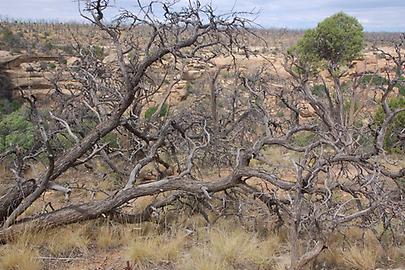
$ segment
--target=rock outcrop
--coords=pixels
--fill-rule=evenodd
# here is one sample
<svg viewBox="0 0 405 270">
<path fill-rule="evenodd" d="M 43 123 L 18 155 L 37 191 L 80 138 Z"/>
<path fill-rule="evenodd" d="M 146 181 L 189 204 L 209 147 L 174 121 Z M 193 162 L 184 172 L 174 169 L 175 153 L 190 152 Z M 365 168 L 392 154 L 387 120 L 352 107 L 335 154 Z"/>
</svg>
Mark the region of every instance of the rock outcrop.
<svg viewBox="0 0 405 270">
<path fill-rule="evenodd" d="M 53 91 L 56 71 L 58 66 L 62 64 L 58 62 L 64 57 L 58 56 L 54 56 L 29 54 L 22 54 L 14 55 L 6 51 L 0 51 L 0 67 L 2 71 L 2 75 L 9 80 L 10 83 L 11 93 L 8 98 L 19 96 L 23 92 L 30 92 L 30 94 L 35 94 L 36 98 L 49 94 Z M 61 77 L 59 73 L 59 78 L 62 78 L 62 81 L 58 81 L 58 85 L 65 86 L 70 84 L 68 80 L 69 74 L 63 74 L 63 72 Z"/>
</svg>

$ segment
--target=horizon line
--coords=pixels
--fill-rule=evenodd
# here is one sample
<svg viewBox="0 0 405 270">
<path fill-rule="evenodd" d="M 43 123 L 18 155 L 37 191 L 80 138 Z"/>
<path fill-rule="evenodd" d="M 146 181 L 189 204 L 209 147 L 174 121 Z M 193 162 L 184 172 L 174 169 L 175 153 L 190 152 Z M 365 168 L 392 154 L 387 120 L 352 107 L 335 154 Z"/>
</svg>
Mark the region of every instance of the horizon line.
<svg viewBox="0 0 405 270">
<path fill-rule="evenodd" d="M 47 19 L 34 19 L 20 18 L 16 18 L 5 16 L 0 14 L 0 23 L 25 23 L 48 24 L 68 24 L 75 25 L 73 24 L 80 25 L 94 25 L 93 23 L 86 20 L 87 19 L 82 18 L 82 20 L 69 20 Z M 294 28 L 286 26 L 287 27 L 269 26 L 263 26 L 258 24 L 254 24 L 259 27 L 248 27 L 248 29 L 263 30 L 283 30 L 292 31 L 303 32 L 316 27 L 300 28 Z M 371 30 L 363 29 L 363 32 L 368 33 L 387 33 L 398 34 L 405 33 L 405 31 L 387 30 Z M 106 23 L 113 22 L 110 21 Z"/>
</svg>

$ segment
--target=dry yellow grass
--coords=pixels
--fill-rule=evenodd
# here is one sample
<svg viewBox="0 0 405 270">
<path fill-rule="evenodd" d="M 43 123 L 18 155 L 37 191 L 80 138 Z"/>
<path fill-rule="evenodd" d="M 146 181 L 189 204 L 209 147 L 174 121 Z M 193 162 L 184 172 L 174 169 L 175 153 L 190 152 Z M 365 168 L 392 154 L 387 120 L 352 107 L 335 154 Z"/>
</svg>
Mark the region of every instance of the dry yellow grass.
<svg viewBox="0 0 405 270">
<path fill-rule="evenodd" d="M 389 263 L 393 263 L 396 266 L 404 266 L 405 264 L 405 245 L 402 245 L 398 247 L 394 246 L 390 247 L 386 250 L 386 258 Z"/>
<path fill-rule="evenodd" d="M 117 230 L 119 234 L 119 238 L 122 245 L 127 246 L 131 243 L 132 243 L 134 239 L 136 239 L 140 237 L 144 237 L 154 235 L 156 235 L 159 231 L 158 225 L 154 223 L 146 222 L 146 223 L 134 225 L 135 224 L 121 224 L 117 225 Z"/>
<path fill-rule="evenodd" d="M 270 236 L 265 239 L 260 239 L 256 234 L 237 227 L 232 222 L 224 222 L 217 224 L 214 228 L 204 230 L 202 229 L 197 232 L 198 236 L 195 240 L 193 247 L 183 257 L 178 266 L 181 269 L 196 269 L 200 270 L 211 269 L 270 269 L 275 263 L 276 255 L 280 250 L 282 246 L 282 242 L 279 236 L 275 234 Z"/>
<path fill-rule="evenodd" d="M 120 231 L 118 227 L 117 226 L 109 225 L 101 225 L 97 230 L 94 237 L 95 237 L 95 243 L 98 248 L 103 249 L 107 249 L 116 247 L 120 245 L 121 243 L 120 235 Z"/>
<path fill-rule="evenodd" d="M 52 255 L 57 256 L 64 254 L 78 251 L 84 253 L 88 252 L 88 247 L 90 243 L 90 237 L 87 224 L 77 224 L 54 230 L 49 234 L 45 244 L 47 249 Z"/>
<path fill-rule="evenodd" d="M 363 270 L 374 270 L 376 267 L 377 257 L 378 259 L 377 251 L 371 248 L 367 247 L 352 246 L 347 250 L 342 253 L 342 256 L 346 265 L 347 266 L 354 269 Z"/>
<path fill-rule="evenodd" d="M 45 236 L 44 232 L 29 230 L 27 227 L 26 230 L 15 239 L 8 245 L 0 246 L 0 270 L 37 270 L 42 269 L 42 264 L 40 259 L 38 259 L 39 255 L 37 248 L 39 246 L 44 242 Z"/>
<path fill-rule="evenodd" d="M 132 240 L 127 247 L 126 253 L 129 260 L 136 264 L 142 264 L 148 262 L 160 262 L 164 261 L 168 262 L 172 262 L 176 261 L 185 248 L 186 241 L 186 237 L 179 233 L 176 235 L 172 236 L 164 234 L 160 234 L 137 237 Z"/>
<path fill-rule="evenodd" d="M 5 270 L 38 270 L 42 269 L 42 264 L 38 257 L 39 256 L 38 252 L 28 247 L 20 245 L 9 245 L 4 247 L 0 252 L 0 269 Z"/>
<path fill-rule="evenodd" d="M 230 264 L 240 265 L 247 264 L 253 264 L 261 268 L 267 268 L 271 266 L 273 262 L 273 257 L 277 252 L 281 245 L 280 240 L 277 236 L 273 237 L 270 237 L 264 241 L 260 241 L 254 233 L 250 233 L 240 229 L 230 231 L 220 230 L 211 232 L 209 238 L 208 248 L 217 256 L 222 260 L 226 261 Z"/>
<path fill-rule="evenodd" d="M 0 270 L 33 270 L 42 269 L 41 261 L 38 257 L 82 256 L 84 252 L 91 259 L 96 252 L 107 254 L 115 252 L 123 255 L 122 264 L 128 259 L 138 269 L 150 269 L 164 263 L 175 269 L 183 270 L 256 269 L 269 269 L 282 270 L 289 266 L 290 260 L 288 250 L 288 237 L 286 231 L 282 230 L 278 234 L 269 232 L 261 233 L 249 224 L 244 228 L 233 219 L 219 220 L 213 225 L 207 226 L 204 220 L 198 215 L 190 217 L 184 216 L 176 216 L 169 223 L 161 224 L 150 223 L 136 224 L 114 224 L 110 222 L 96 221 L 73 225 L 46 231 L 27 230 L 8 245 L 0 247 Z M 375 269 L 378 264 L 394 266 L 400 266 L 404 264 L 405 251 L 404 247 L 391 247 L 383 250 L 373 234 L 369 231 L 349 228 L 329 238 L 328 249 L 323 251 L 317 260 L 330 269 L 339 268 L 364 270 Z M 94 245 L 98 249 L 90 249 Z"/>
<path fill-rule="evenodd" d="M 370 231 L 357 228 L 347 228 L 347 229 L 331 236 L 328 242 L 328 249 L 324 250 L 319 257 L 317 261 L 325 263 L 330 267 L 346 267 L 346 268 L 362 270 L 375 269 L 377 263 L 383 252 L 382 248 L 374 235 Z"/>
<path fill-rule="evenodd" d="M 291 260 L 288 254 L 284 254 L 276 259 L 276 263 L 273 268 L 270 269 L 274 270 L 285 270 L 289 268 L 291 261 Z"/>
<path fill-rule="evenodd" d="M 215 270 L 232 269 L 232 267 L 227 264 L 224 260 L 220 260 L 220 258 L 211 254 L 213 253 L 206 248 L 208 247 L 194 247 L 184 256 L 178 265 L 178 270 Z"/>
</svg>

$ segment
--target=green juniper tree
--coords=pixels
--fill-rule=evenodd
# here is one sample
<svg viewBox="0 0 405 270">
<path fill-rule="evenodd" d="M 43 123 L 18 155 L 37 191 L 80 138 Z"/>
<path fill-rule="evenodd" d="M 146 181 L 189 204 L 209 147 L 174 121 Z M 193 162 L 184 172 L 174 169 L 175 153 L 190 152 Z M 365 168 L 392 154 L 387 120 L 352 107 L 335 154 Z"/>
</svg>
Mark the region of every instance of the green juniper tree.
<svg viewBox="0 0 405 270">
<path fill-rule="evenodd" d="M 318 66 L 322 64 L 326 64 L 335 69 L 342 65 L 346 65 L 359 56 L 362 49 L 364 40 L 363 33 L 363 28 L 356 18 L 350 16 L 340 11 L 339 13 L 327 18 L 318 24 L 315 29 L 311 29 L 306 31 L 303 37 L 290 51 L 298 56 L 300 60 L 313 66 Z"/>
</svg>

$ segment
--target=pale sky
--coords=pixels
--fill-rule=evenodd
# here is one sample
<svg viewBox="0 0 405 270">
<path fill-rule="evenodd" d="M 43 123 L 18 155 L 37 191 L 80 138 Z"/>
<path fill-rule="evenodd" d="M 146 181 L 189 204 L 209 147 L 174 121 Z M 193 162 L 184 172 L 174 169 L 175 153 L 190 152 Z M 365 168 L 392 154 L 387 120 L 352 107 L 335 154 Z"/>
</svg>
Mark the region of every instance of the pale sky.
<svg viewBox="0 0 405 270">
<path fill-rule="evenodd" d="M 203 3 L 211 3 L 219 13 L 228 11 L 233 8 L 239 11 L 250 11 L 253 9 L 258 13 L 256 22 L 264 27 L 283 27 L 297 29 L 304 29 L 314 27 L 321 20 L 331 15 L 340 11 L 344 11 L 350 15 L 357 17 L 367 31 L 390 31 L 405 32 L 405 0 L 292 0 L 202 0 Z M 78 10 L 77 1 L 73 0 L 0 0 L 0 18 L 8 18 L 30 20 L 47 20 L 64 22 L 69 21 L 81 21 Z M 117 8 L 125 8 L 130 10 L 137 4 L 135 0 L 114 0 L 110 2 Z M 180 0 L 181 3 L 187 0 Z M 146 0 L 141 0 L 144 4 Z"/>
</svg>

